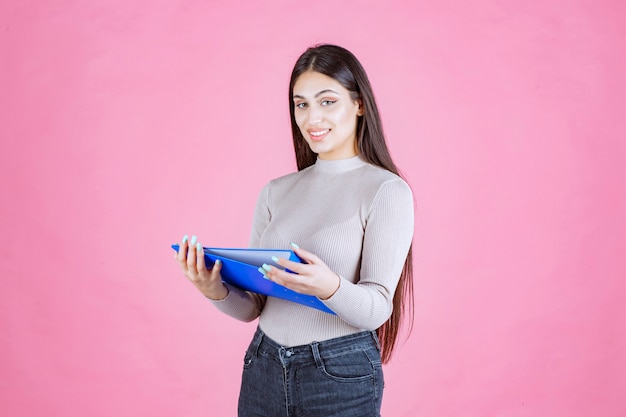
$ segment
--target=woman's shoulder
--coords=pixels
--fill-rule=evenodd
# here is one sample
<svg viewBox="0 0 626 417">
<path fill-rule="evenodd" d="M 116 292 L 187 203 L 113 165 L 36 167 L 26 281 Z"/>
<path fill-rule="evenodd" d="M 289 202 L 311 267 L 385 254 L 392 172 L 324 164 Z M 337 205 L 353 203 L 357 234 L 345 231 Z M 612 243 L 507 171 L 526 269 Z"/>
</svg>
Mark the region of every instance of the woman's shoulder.
<svg viewBox="0 0 626 417">
<path fill-rule="evenodd" d="M 397 183 L 398 186 L 404 188 L 402 187 L 410 188 L 407 182 L 400 176 L 388 170 L 378 166 L 372 164 L 368 164 L 363 167 L 364 177 L 369 181 L 371 181 L 379 187 L 381 187 L 388 183 Z"/>
<path fill-rule="evenodd" d="M 313 167 L 308 167 L 302 170 L 289 173 L 272 179 L 266 183 L 265 188 L 281 187 L 290 185 L 297 182 L 310 171 Z"/>
<path fill-rule="evenodd" d="M 406 181 L 399 175 L 380 167 L 374 165 L 368 164 L 362 177 L 363 181 L 362 195 L 364 196 L 364 200 L 371 210 L 382 207 L 392 207 L 394 211 L 400 210 L 404 213 L 412 213 L 414 205 L 414 198 L 412 189 Z"/>
</svg>

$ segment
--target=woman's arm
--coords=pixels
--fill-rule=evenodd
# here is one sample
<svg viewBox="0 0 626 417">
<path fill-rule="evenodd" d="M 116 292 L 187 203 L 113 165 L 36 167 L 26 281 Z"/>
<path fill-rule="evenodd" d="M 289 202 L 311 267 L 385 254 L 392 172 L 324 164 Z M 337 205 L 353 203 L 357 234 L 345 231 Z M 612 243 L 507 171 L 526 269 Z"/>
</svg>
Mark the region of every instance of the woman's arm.
<svg viewBox="0 0 626 417">
<path fill-rule="evenodd" d="M 301 264 L 279 259 L 279 264 L 297 273 L 297 276 L 272 267 L 267 273 L 267 277 L 280 284 L 301 293 L 317 296 L 340 317 L 352 326 L 367 330 L 374 330 L 381 326 L 389 317 L 393 309 L 393 297 L 412 241 L 414 224 L 413 197 L 410 189 L 406 183 L 399 178 L 383 184 L 378 191 L 369 210 L 364 233 L 359 280 L 353 283 L 333 272 L 316 256 L 302 249 L 293 249 L 307 264 Z"/>
<path fill-rule="evenodd" d="M 414 223 L 413 197 L 409 186 L 400 179 L 384 183 L 373 202 L 367 221 L 364 236 L 359 282 L 354 283 L 342 278 L 339 288 L 335 294 L 323 302 L 330 308 L 352 326 L 368 330 L 375 330 L 387 321 L 393 311 L 393 297 L 400 278 L 413 237 Z"/>
</svg>

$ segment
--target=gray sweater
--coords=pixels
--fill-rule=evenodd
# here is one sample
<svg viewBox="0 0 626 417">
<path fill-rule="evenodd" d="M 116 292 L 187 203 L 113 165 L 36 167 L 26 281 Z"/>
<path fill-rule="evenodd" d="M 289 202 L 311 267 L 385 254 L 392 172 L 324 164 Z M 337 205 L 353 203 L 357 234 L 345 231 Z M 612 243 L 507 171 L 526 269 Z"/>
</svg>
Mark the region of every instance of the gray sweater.
<svg viewBox="0 0 626 417">
<path fill-rule="evenodd" d="M 413 198 L 410 188 L 401 178 L 390 172 L 365 162 L 358 156 L 342 160 L 319 160 L 311 167 L 273 180 L 264 187 L 258 200 L 255 212 L 250 247 L 288 249 L 291 241 L 316 255 L 341 277 L 340 287 L 333 296 L 323 302 L 337 314 L 333 315 L 306 306 L 279 299 L 246 292 L 231 286 L 227 298 L 212 303 L 221 311 L 240 320 L 249 321 L 259 317 L 259 326 L 272 339 L 284 346 L 295 346 L 342 336 L 365 330 L 375 330 L 388 319 L 392 311 L 392 300 L 413 236 L 414 223 Z"/>
</svg>

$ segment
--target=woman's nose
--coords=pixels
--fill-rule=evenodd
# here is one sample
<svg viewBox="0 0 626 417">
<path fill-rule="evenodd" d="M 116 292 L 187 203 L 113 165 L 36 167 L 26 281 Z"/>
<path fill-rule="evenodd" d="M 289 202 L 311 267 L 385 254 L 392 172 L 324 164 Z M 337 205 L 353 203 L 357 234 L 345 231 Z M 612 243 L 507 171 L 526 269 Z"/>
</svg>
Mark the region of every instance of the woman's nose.
<svg viewBox="0 0 626 417">
<path fill-rule="evenodd" d="M 310 108 L 310 110 L 308 114 L 308 123 L 312 125 L 318 124 L 322 122 L 323 117 L 322 116 L 322 112 L 318 109 L 314 108 Z"/>
</svg>

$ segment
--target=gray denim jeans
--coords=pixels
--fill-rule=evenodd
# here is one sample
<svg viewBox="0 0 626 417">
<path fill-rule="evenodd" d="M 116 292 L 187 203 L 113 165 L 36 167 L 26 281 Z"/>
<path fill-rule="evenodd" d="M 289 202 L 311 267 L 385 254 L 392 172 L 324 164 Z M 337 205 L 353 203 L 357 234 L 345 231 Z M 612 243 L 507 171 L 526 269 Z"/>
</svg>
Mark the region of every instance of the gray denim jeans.
<svg viewBox="0 0 626 417">
<path fill-rule="evenodd" d="M 375 332 L 367 331 L 311 344 L 291 347 L 283 347 L 271 339 L 258 328 L 245 354 L 238 410 L 239 417 L 379 417 L 384 384 L 378 337 Z"/>
</svg>

